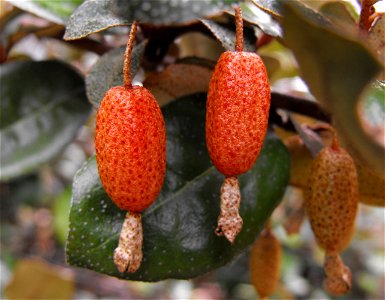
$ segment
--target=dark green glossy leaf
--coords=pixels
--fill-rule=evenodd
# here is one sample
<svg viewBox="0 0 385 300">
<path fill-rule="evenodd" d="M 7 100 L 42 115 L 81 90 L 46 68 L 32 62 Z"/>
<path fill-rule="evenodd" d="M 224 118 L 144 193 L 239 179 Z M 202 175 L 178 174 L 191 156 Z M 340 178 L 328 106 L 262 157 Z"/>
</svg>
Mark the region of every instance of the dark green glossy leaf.
<svg viewBox="0 0 385 300">
<path fill-rule="evenodd" d="M 144 257 L 141 268 L 135 274 L 123 274 L 118 272 L 112 260 L 112 254 L 117 245 L 120 232 L 125 213 L 117 208 L 105 193 L 99 180 L 95 158 L 91 158 L 78 172 L 74 179 L 70 218 L 70 227 L 66 250 L 67 262 L 72 265 L 87 268 L 121 278 L 148 281 L 154 281 L 170 278 L 191 278 L 209 271 L 227 263 L 254 241 L 266 221 L 281 199 L 288 181 L 289 161 L 287 150 L 278 138 L 268 135 L 258 161 L 249 172 L 239 177 L 242 196 L 240 212 L 244 221 L 243 229 L 232 246 L 225 238 L 216 236 L 214 232 L 219 211 L 219 190 L 224 178 L 211 164 L 205 145 L 205 104 L 206 94 L 195 94 L 172 102 L 162 108 L 166 124 L 167 136 L 167 171 L 163 188 L 158 198 L 143 214 L 144 243 L 143 248 Z"/>
<path fill-rule="evenodd" d="M 325 25 L 320 14 L 318 18 L 309 16 L 302 7 L 295 2 L 287 2 L 283 23 L 285 43 L 293 52 L 299 64 L 304 79 L 314 95 L 329 111 L 333 115 L 340 137 L 350 148 L 356 157 L 381 174 L 384 174 L 384 156 L 385 150 L 383 146 L 375 141 L 364 130 L 357 114 L 357 105 L 359 100 L 368 84 L 383 67 L 370 50 L 363 44 L 368 42 L 360 40 L 357 33 L 346 30 L 342 31 L 334 28 L 330 25 Z"/>
<path fill-rule="evenodd" d="M 5 64 L 0 66 L 0 77 L 1 87 L 0 91 L 1 105 L 0 131 L 1 149 L 0 159 L 1 165 L 1 179 L 3 180 L 15 177 L 29 172 L 35 169 L 41 164 L 46 162 L 55 156 L 73 139 L 79 128 L 84 122 L 90 111 L 90 106 L 86 98 L 83 78 L 72 68 L 68 65 L 57 61 L 43 61 L 39 62 L 25 61 Z"/>
<path fill-rule="evenodd" d="M 218 13 L 228 6 L 233 1 L 215 0 L 183 1 L 167 0 L 160 1 L 146 0 L 132 0 L 128 1 L 118 0 L 108 0 L 100 1 L 86 0 L 73 14 L 68 21 L 64 39 L 70 40 L 82 38 L 93 33 L 101 31 L 114 26 L 122 26 L 130 24 L 134 20 L 144 23 L 148 23 L 158 25 L 164 25 L 179 24 L 194 21 L 200 18 Z"/>
<path fill-rule="evenodd" d="M 106 91 L 112 87 L 115 86 L 123 85 L 123 67 L 125 47 L 121 47 L 112 50 L 102 56 L 92 68 L 86 79 L 86 88 L 87 96 L 89 100 L 95 108 L 99 107 L 100 103 L 103 98 Z M 134 47 L 131 54 L 130 74 L 132 79 L 140 67 L 141 59 L 145 49 L 146 41 L 144 41 Z"/>
<path fill-rule="evenodd" d="M 77 0 L 55 1 L 27 0 L 19 1 L 21 0 L 7 0 L 13 5 L 23 10 L 50 21 L 59 24 L 65 24 L 65 22 L 72 13 L 84 0 Z"/>
<path fill-rule="evenodd" d="M 235 33 L 235 26 L 233 31 L 225 26 L 221 24 L 211 20 L 201 20 L 202 23 L 211 31 L 215 38 L 219 40 L 224 48 L 229 51 L 235 51 L 235 42 L 236 38 Z M 255 52 L 256 48 L 255 44 L 256 42 L 256 38 L 254 34 L 246 34 L 250 32 L 244 32 L 244 50 L 250 52 Z"/>
</svg>

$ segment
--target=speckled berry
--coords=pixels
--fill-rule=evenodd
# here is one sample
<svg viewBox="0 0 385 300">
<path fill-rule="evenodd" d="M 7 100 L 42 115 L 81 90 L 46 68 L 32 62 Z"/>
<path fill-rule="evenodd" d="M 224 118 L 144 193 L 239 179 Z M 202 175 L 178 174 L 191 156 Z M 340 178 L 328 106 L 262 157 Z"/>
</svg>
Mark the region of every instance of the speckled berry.
<svg viewBox="0 0 385 300">
<path fill-rule="evenodd" d="M 140 212 L 152 204 L 161 190 L 165 174 L 166 156 L 166 144 L 165 125 L 161 111 L 155 99 L 147 89 L 139 86 L 128 87 L 124 86 L 119 86 L 110 89 L 105 95 L 97 114 L 95 137 L 96 156 L 99 174 L 104 189 L 117 206 L 124 210 L 132 212 Z"/>
<path fill-rule="evenodd" d="M 210 157 L 213 163 L 220 172 L 226 176 L 235 176 L 247 172 L 254 164 L 261 150 L 266 133 L 270 103 L 270 87 L 265 67 L 260 57 L 256 53 L 227 51 L 221 55 L 210 80 L 207 103 L 206 124 L 206 141 Z"/>
<path fill-rule="evenodd" d="M 350 242 L 354 230 L 354 226 L 358 203 L 358 186 L 356 170 L 354 163 L 350 155 L 342 147 L 325 147 L 319 154 L 314 161 L 311 170 L 307 190 L 305 194 L 305 206 L 312 228 L 317 240 L 318 244 L 330 254 L 340 252 L 346 248 Z"/>
</svg>

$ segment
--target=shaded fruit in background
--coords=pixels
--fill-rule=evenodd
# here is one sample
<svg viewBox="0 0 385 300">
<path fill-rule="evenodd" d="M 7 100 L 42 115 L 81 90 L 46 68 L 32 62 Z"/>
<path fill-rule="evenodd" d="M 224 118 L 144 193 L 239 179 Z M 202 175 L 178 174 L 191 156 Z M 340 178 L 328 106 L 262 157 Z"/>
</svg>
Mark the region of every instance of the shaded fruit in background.
<svg viewBox="0 0 385 300">
<path fill-rule="evenodd" d="M 132 86 L 130 75 L 130 58 L 137 25 L 135 21 L 131 27 L 130 37 L 127 46 L 124 65 L 124 86 L 113 87 L 107 91 L 102 101 L 97 114 L 95 134 L 95 141 L 96 157 L 100 179 L 105 190 L 109 196 L 120 209 L 128 211 L 123 226 L 120 237 L 119 244 L 114 253 L 114 261 L 120 272 L 135 272 L 140 266 L 142 258 L 142 237 L 141 212 L 152 204 L 161 190 L 165 174 L 166 158 L 166 140 L 164 120 L 159 106 L 152 94 L 146 89 L 140 86 Z"/>
<path fill-rule="evenodd" d="M 313 162 L 305 195 L 305 208 L 318 244 L 325 250 L 325 271 L 326 275 L 325 288 L 332 294 L 339 295 L 348 292 L 351 287 L 351 278 L 350 269 L 344 266 L 338 254 L 345 249 L 349 244 L 353 235 L 358 203 L 358 183 L 355 165 L 352 158 L 344 149 L 339 146 L 336 137 L 334 137 L 332 146 L 323 148 Z"/>
<path fill-rule="evenodd" d="M 280 243 L 272 231 L 269 224 L 260 235 L 253 245 L 251 250 L 249 268 L 250 270 L 251 282 L 259 295 L 260 299 L 267 299 L 274 291 L 279 280 L 282 252 Z"/>
<path fill-rule="evenodd" d="M 311 153 L 298 135 L 294 135 L 285 139 L 284 142 L 290 152 L 291 158 L 290 184 L 297 187 L 305 189 L 307 185 L 307 180 L 309 176 L 313 160 Z M 359 185 L 359 202 L 369 205 L 383 207 L 385 206 L 385 178 L 381 177 L 376 173 L 372 171 L 358 162 L 355 161 Z"/>
<path fill-rule="evenodd" d="M 224 235 L 232 243 L 242 227 L 242 220 L 238 213 L 240 201 L 240 194 L 237 176 L 248 171 L 256 161 L 263 144 L 267 128 L 270 103 L 270 87 L 266 70 L 261 58 L 256 53 L 243 52 L 243 30 L 241 9 L 237 8 L 236 13 L 236 26 L 237 30 L 236 41 L 236 52 L 227 51 L 222 54 L 216 65 L 209 84 L 206 118 L 206 141 L 210 157 L 215 166 L 226 178 L 221 189 L 221 213 L 218 220 L 217 235 Z"/>
</svg>

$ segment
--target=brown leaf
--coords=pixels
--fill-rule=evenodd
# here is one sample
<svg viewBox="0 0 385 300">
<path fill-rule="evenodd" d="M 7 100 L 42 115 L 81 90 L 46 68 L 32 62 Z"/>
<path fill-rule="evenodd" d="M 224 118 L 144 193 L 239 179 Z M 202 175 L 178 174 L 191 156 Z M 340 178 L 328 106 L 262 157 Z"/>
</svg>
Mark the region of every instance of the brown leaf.
<svg viewBox="0 0 385 300">
<path fill-rule="evenodd" d="M 161 107 L 174 99 L 185 95 L 202 92 L 207 92 L 208 86 L 212 71 L 210 68 L 201 65 L 178 63 L 176 64 L 172 64 L 165 68 L 162 72 L 154 73 L 147 77 L 143 84 L 147 88 L 151 91 Z"/>
<path fill-rule="evenodd" d="M 5 294 L 8 299 L 71 299 L 73 298 L 75 286 L 74 281 L 74 275 L 72 271 L 66 268 L 52 265 L 38 258 L 21 260 L 16 266 L 11 282 L 5 287 Z"/>
</svg>

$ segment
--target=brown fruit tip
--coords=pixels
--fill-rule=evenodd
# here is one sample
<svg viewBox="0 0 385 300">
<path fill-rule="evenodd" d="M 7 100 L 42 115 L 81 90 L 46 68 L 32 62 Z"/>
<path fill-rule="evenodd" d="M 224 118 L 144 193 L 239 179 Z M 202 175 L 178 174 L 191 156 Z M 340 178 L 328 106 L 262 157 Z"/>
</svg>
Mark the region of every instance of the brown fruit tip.
<svg viewBox="0 0 385 300">
<path fill-rule="evenodd" d="M 142 231 L 141 214 L 137 213 L 127 212 L 120 235 L 119 244 L 117 248 L 115 249 L 113 259 L 115 264 L 120 272 L 123 273 L 125 272 L 132 273 L 138 270 L 141 264 L 142 259 L 143 255 L 142 250 L 143 236 Z"/>
<path fill-rule="evenodd" d="M 239 209 L 241 197 L 239 183 L 237 177 L 226 177 L 221 187 L 221 198 L 220 207 L 221 211 L 218 220 L 218 225 L 215 231 L 215 233 L 219 236 L 225 235 L 232 245 L 236 237 L 242 229 L 243 221 L 239 214 Z"/>
<path fill-rule="evenodd" d="M 352 274 L 349 268 L 345 266 L 339 255 L 335 254 L 330 255 L 326 254 L 324 265 L 324 269 L 326 276 L 324 283 L 324 287 L 327 292 L 331 294 L 336 296 L 340 295 L 345 294 L 350 291 L 352 284 Z"/>
</svg>

